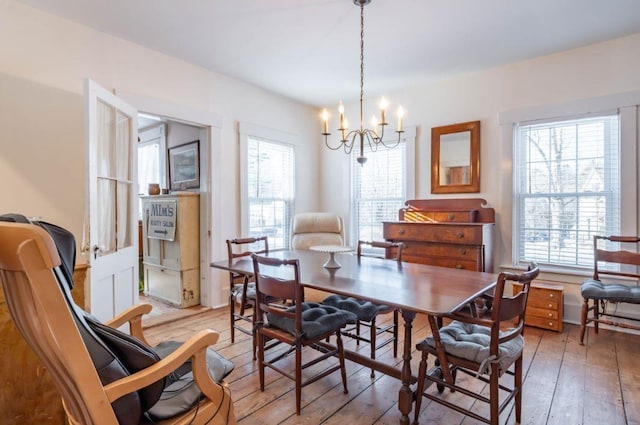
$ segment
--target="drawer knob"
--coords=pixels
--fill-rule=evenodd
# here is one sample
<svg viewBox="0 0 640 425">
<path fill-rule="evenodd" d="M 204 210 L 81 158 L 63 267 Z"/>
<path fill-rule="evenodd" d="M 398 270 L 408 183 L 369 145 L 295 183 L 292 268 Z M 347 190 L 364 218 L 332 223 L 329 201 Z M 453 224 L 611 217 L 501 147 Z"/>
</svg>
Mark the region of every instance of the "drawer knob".
<svg viewBox="0 0 640 425">
<path fill-rule="evenodd" d="M 457 264 L 455 267 L 457 269 L 463 269 L 463 266 L 461 264 Z"/>
<path fill-rule="evenodd" d="M 550 293 L 549 296 L 550 298 L 554 298 L 554 294 L 552 293 Z"/>
<path fill-rule="evenodd" d="M 552 317 L 554 315 L 552 313 L 548 313 L 548 317 Z"/>
<path fill-rule="evenodd" d="M 463 232 L 459 232 L 458 231 L 457 236 L 459 239 L 463 239 L 464 238 L 464 234 Z"/>
<path fill-rule="evenodd" d="M 448 219 L 451 220 L 455 219 L 454 218 L 454 214 L 452 213 L 451 213 L 448 215 Z"/>
<path fill-rule="evenodd" d="M 398 230 L 398 234 L 402 235 L 403 234 L 405 233 L 405 230 L 401 228 L 401 229 Z"/>
<path fill-rule="evenodd" d="M 551 304 L 548 304 L 548 307 L 551 308 L 553 307 L 553 304 L 549 303 Z"/>
<path fill-rule="evenodd" d="M 551 322 L 549 322 L 549 326 L 553 326 L 553 323 Z"/>
</svg>

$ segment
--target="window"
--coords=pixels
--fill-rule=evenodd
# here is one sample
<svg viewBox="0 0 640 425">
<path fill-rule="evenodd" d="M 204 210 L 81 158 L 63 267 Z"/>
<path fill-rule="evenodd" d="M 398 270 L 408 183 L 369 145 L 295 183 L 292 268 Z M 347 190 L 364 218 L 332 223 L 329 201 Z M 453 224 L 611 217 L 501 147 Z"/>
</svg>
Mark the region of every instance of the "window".
<svg viewBox="0 0 640 425">
<path fill-rule="evenodd" d="M 358 154 L 355 148 L 351 155 L 351 221 L 351 243 L 355 246 L 358 240 L 384 240 L 382 221 L 394 221 L 398 219 L 398 210 L 404 206 L 404 202 L 413 194 L 414 168 L 413 156 L 407 157 L 408 152 L 412 152 L 414 135 L 409 131 L 399 145 L 390 149 L 381 147 L 375 151 L 365 150 L 367 161 L 363 166 L 356 161 Z"/>
<path fill-rule="evenodd" d="M 620 235 L 621 220 L 620 119 L 618 113 L 609 115 L 540 123 L 519 123 L 515 128 L 514 191 L 515 195 L 514 218 L 514 254 L 516 262 L 536 261 L 540 263 L 564 266 L 593 267 L 593 235 Z"/>
<path fill-rule="evenodd" d="M 166 155 L 165 124 L 139 131 L 138 156 L 138 193 L 146 196 L 149 183 L 158 183 L 162 187 L 166 187 Z M 139 219 L 142 219 L 142 212 L 141 201 L 139 201 Z"/>
<path fill-rule="evenodd" d="M 289 244 L 290 234 L 290 224 L 294 203 L 294 178 L 295 162 L 294 149 L 292 145 L 265 140 L 252 136 L 247 137 L 247 152 L 246 183 L 248 211 L 248 230 L 249 236 L 268 236 L 270 249 L 287 248 Z"/>
</svg>

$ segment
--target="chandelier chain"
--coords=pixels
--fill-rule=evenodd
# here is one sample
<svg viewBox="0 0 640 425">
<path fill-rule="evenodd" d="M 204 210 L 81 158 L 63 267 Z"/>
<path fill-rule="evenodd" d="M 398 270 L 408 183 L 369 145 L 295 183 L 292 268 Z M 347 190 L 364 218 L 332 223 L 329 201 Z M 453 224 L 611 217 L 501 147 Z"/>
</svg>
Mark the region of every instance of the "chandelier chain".
<svg viewBox="0 0 640 425">
<path fill-rule="evenodd" d="M 361 3 L 361 21 L 360 44 L 360 127 L 362 131 L 364 125 L 363 120 L 363 103 L 364 71 L 364 3 Z"/>
</svg>

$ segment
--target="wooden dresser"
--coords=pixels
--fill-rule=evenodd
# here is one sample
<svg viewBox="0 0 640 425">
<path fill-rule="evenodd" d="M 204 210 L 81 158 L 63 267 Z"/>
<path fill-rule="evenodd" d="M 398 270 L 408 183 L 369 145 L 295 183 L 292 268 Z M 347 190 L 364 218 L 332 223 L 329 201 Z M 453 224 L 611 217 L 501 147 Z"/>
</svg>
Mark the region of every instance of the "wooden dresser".
<svg viewBox="0 0 640 425">
<path fill-rule="evenodd" d="M 495 212 L 493 208 L 485 208 L 486 200 L 477 198 L 468 199 L 448 199 L 410 200 L 405 202 L 406 207 L 399 210 L 399 221 L 383 222 L 383 235 L 386 241 L 404 242 L 403 261 L 470 270 L 489 272 L 493 272 L 493 231 L 495 220 Z"/>
<path fill-rule="evenodd" d="M 563 326 L 563 285 L 560 284 L 536 280 L 532 283 L 527 303 L 525 318 L 525 324 L 530 326 L 562 332 Z M 513 283 L 513 291 L 514 295 L 521 290 L 522 285 L 518 283 Z"/>
</svg>

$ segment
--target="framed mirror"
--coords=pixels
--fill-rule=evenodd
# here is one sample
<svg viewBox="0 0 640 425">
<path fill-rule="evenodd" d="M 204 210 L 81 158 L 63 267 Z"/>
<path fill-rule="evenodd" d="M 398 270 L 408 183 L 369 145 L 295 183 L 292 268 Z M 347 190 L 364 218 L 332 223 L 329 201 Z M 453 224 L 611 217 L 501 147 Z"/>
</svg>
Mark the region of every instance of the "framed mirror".
<svg viewBox="0 0 640 425">
<path fill-rule="evenodd" d="M 480 121 L 475 121 L 431 128 L 431 193 L 435 194 L 458 193 L 472 193 L 480 191 L 479 173 L 480 169 Z"/>
</svg>

